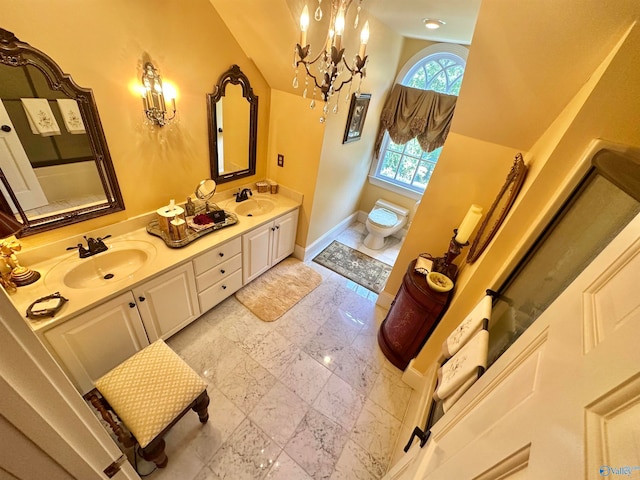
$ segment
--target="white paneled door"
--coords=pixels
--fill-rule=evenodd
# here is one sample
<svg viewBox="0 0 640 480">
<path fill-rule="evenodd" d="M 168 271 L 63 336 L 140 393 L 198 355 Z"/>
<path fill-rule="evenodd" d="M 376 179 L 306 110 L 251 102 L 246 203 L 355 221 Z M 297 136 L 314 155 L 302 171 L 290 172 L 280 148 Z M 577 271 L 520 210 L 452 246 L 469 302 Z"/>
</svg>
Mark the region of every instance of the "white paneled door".
<svg viewBox="0 0 640 480">
<path fill-rule="evenodd" d="M 637 216 L 602 252 L 444 417 L 433 427 L 430 441 L 421 450 L 416 442 L 407 455 L 389 473 L 386 478 L 443 480 L 460 479 L 567 479 L 640 478 L 640 216 Z"/>
</svg>

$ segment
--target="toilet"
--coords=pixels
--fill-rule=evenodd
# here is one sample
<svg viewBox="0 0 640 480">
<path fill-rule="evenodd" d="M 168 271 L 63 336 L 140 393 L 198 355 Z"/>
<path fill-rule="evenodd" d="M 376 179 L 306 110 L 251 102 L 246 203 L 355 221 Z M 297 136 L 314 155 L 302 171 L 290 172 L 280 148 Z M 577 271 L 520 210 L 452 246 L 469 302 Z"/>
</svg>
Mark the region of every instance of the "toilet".
<svg viewBox="0 0 640 480">
<path fill-rule="evenodd" d="M 407 222 L 409 210 L 380 198 L 375 204 L 368 216 L 365 225 L 369 233 L 364 240 L 364 245 L 369 248 L 375 250 L 381 249 L 384 246 L 385 238 L 399 231 Z"/>
</svg>

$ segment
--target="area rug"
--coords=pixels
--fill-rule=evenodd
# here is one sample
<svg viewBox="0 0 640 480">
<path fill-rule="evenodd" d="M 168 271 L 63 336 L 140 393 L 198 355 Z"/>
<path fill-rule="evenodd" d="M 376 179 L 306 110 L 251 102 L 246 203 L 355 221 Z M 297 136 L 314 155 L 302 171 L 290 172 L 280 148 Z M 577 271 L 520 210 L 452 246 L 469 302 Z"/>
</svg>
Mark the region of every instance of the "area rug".
<svg viewBox="0 0 640 480">
<path fill-rule="evenodd" d="M 377 293 L 381 292 L 385 285 L 392 267 L 359 251 L 351 248 L 337 241 L 334 241 L 312 260 L 343 276 L 364 287 Z"/>
<path fill-rule="evenodd" d="M 287 258 L 235 293 L 235 298 L 260 319 L 266 322 L 271 322 L 278 319 L 305 296 L 312 291 L 321 283 L 322 279 L 320 274 L 300 261 L 294 258 Z"/>
</svg>

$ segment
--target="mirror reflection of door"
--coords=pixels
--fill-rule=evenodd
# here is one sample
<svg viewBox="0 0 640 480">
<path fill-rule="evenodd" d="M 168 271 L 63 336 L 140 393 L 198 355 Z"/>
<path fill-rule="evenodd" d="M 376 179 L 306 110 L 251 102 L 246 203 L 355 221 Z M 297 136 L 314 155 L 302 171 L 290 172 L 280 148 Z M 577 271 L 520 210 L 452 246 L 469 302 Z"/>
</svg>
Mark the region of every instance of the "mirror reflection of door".
<svg viewBox="0 0 640 480">
<path fill-rule="evenodd" d="M 250 129 L 250 106 L 243 94 L 242 86 L 229 83 L 226 87 L 225 94 L 216 105 L 216 111 L 218 126 L 218 157 L 220 174 L 245 170 L 249 167 L 249 150 L 248 152 Z"/>
<path fill-rule="evenodd" d="M 11 132 L 1 131 L 0 165 L 29 220 L 96 204 L 105 203 L 107 199 L 87 134 L 83 133 L 73 134 L 65 128 L 65 122 L 57 100 L 67 98 L 62 92 L 51 89 L 42 72 L 33 66 L 17 67 L 0 65 L 0 99 L 3 107 L 0 111 L 1 124 L 11 128 Z M 53 116 L 59 127 L 60 134 L 46 136 L 33 132 L 21 100 L 25 98 L 47 99 Z M 5 198 L 11 203 L 7 191 L 2 191 Z"/>
<path fill-rule="evenodd" d="M 48 201 L 37 178 L 34 170 L 16 132 L 15 128 L 2 101 L 0 101 L 0 124 L 2 128 L 0 132 L 0 166 L 20 204 L 25 210 L 29 210 L 46 205 Z M 4 186 L 0 183 L 0 190 L 6 199 L 11 199 Z M 17 213 L 15 206 L 11 204 L 13 213 Z"/>
</svg>

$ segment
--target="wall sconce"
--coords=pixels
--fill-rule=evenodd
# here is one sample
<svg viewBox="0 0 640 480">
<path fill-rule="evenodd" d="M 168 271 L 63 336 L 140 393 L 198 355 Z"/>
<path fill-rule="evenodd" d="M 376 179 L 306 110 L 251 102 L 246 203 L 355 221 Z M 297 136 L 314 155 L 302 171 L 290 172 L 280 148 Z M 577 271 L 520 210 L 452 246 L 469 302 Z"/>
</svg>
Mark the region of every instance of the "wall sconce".
<svg viewBox="0 0 640 480">
<path fill-rule="evenodd" d="M 143 69 L 142 80 L 140 91 L 143 100 L 145 113 L 147 119 L 161 127 L 165 125 L 175 117 L 176 112 L 175 99 L 176 95 L 175 90 L 169 85 L 163 86 L 161 78 L 156 69 L 150 62 L 146 62 Z M 166 101 L 171 103 L 171 108 L 168 113 L 167 109 Z"/>
</svg>

